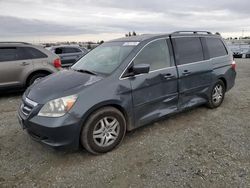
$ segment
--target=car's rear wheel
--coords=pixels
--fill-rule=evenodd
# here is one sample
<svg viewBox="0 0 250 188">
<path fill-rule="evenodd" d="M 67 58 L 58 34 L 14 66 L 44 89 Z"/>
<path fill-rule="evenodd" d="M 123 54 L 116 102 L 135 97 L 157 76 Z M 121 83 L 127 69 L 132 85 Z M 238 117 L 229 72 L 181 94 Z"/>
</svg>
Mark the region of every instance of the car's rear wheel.
<svg viewBox="0 0 250 188">
<path fill-rule="evenodd" d="M 29 78 L 27 85 L 29 86 L 36 82 L 42 78 L 48 76 L 48 74 L 44 73 L 39 73 L 35 74 Z"/>
<path fill-rule="evenodd" d="M 81 134 L 81 143 L 84 148 L 89 152 L 93 154 L 99 154 L 108 152 L 115 148 L 122 140 L 125 134 L 126 130 L 126 121 L 123 115 L 120 111 L 115 108 L 111 107 L 105 107 L 99 110 L 98 110 L 92 114 L 90 116 L 87 121 L 83 126 Z"/>
<path fill-rule="evenodd" d="M 212 89 L 212 91 L 210 95 L 210 98 L 207 105 L 210 108 L 215 108 L 219 107 L 222 103 L 224 99 L 225 93 L 225 85 L 223 81 L 221 80 L 219 80 L 219 81 L 215 83 Z"/>
</svg>

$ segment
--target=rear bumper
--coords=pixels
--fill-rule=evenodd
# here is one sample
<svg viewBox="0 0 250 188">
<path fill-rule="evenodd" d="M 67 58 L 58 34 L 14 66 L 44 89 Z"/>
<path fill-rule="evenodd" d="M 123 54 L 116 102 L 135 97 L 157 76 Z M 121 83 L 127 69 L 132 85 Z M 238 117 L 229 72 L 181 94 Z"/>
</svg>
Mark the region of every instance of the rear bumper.
<svg viewBox="0 0 250 188">
<path fill-rule="evenodd" d="M 51 118 L 35 116 L 34 117 L 25 119 L 25 118 L 21 111 L 19 111 L 18 114 L 18 118 L 21 125 L 23 129 L 25 129 L 32 138 L 37 141 L 44 144 L 54 148 L 57 149 L 78 149 L 79 147 L 79 141 L 80 137 L 81 125 L 80 121 L 74 119 L 71 115 L 67 114 L 65 116 L 58 118 Z"/>
</svg>

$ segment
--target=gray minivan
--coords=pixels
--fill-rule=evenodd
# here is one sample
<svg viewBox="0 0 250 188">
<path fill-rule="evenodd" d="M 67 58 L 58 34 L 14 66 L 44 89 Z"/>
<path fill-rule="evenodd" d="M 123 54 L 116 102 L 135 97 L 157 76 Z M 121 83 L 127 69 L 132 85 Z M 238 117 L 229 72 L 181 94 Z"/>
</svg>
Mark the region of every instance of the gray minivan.
<svg viewBox="0 0 250 188">
<path fill-rule="evenodd" d="M 170 114 L 176 113 L 195 106 L 205 104 L 210 108 L 219 107 L 223 101 L 226 92 L 234 86 L 236 74 L 235 65 L 232 54 L 221 37 L 207 32 L 177 32 L 169 34 L 145 35 L 123 38 L 106 42 L 91 51 L 77 62 L 71 69 L 62 71 L 39 81 L 28 88 L 24 94 L 18 113 L 20 123 L 34 139 L 56 148 L 67 147 L 77 147 L 81 145 L 88 151 L 94 154 L 105 153 L 115 148 L 122 140 L 126 132 L 155 121 Z"/>
</svg>

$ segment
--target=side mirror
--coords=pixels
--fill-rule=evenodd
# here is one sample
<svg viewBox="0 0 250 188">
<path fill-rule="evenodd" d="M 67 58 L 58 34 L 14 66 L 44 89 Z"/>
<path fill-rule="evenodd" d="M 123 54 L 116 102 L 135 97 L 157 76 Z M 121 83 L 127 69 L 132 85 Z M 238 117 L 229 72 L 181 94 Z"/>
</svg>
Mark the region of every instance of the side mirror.
<svg viewBox="0 0 250 188">
<path fill-rule="evenodd" d="M 137 64 L 139 65 L 134 65 L 132 69 L 134 75 L 142 74 L 149 73 L 150 67 L 150 65 L 148 64 Z"/>
</svg>

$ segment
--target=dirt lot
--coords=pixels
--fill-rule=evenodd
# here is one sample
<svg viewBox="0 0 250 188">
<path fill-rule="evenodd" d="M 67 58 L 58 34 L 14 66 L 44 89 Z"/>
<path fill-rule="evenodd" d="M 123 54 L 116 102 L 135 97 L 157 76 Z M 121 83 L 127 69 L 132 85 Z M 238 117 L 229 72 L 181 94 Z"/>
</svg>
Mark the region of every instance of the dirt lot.
<svg viewBox="0 0 250 188">
<path fill-rule="evenodd" d="M 66 152 L 53 150 L 34 141 L 19 126 L 16 116 L 16 111 L 20 98 L 20 94 L 1 94 L 0 99 L 0 187 L 46 187 L 51 186 L 62 187 L 183 187 L 250 187 L 250 60 L 237 60 L 237 68 L 238 72 L 236 86 L 228 93 L 222 106 L 214 110 L 210 110 L 204 107 L 200 107 L 190 111 L 176 115 L 163 121 L 144 127 L 132 132 L 128 133 L 120 147 L 110 153 L 99 156 L 93 156 L 84 151 Z"/>
</svg>

